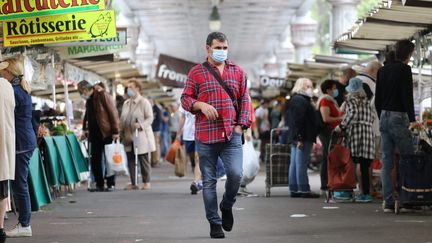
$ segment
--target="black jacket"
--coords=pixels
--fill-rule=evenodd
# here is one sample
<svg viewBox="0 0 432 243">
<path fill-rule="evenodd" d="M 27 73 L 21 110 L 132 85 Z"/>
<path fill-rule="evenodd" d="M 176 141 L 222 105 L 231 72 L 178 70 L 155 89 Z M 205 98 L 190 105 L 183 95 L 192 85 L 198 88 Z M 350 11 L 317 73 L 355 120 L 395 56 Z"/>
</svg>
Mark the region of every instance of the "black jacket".
<svg viewBox="0 0 432 243">
<path fill-rule="evenodd" d="M 411 68 L 410 66 L 400 62 L 396 62 L 385 66 L 378 71 L 375 98 L 375 105 L 379 117 L 382 110 L 390 111 L 405 112 L 407 113 L 410 121 L 413 122 L 415 121 L 413 94 L 413 82 Z"/>
<path fill-rule="evenodd" d="M 289 129 L 288 132 L 288 143 L 299 141 L 314 142 L 316 141 L 317 131 L 317 123 L 316 118 L 315 109 L 311 103 L 311 98 L 307 96 L 299 94 L 297 94 L 292 97 L 288 109 L 285 115 L 285 120 Z"/>
</svg>

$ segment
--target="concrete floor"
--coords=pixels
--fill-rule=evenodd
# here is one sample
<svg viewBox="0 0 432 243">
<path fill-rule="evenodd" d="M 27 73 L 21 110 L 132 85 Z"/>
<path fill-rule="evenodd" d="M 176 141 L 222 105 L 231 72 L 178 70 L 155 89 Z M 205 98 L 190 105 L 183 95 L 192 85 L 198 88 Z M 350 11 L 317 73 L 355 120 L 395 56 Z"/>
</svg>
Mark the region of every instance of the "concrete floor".
<svg viewBox="0 0 432 243">
<path fill-rule="evenodd" d="M 370 204 L 348 203 L 325 204 L 323 198 L 313 199 L 289 198 L 288 188 L 272 188 L 272 198 L 265 198 L 265 174 L 261 173 L 248 188 L 258 195 L 254 197 L 239 197 L 234 209 L 235 224 L 232 232 L 226 233 L 225 240 L 213 240 L 209 238 L 209 227 L 205 217 L 201 194 L 191 195 L 188 187 L 193 178 L 191 174 L 184 178 L 178 178 L 173 175 L 173 166 L 165 163 L 159 168 L 153 169 L 152 189 L 145 191 L 123 191 L 91 193 L 86 191 L 86 186 L 79 187 L 73 195 L 59 198 L 39 212 L 34 213 L 32 218 L 33 238 L 10 239 L 6 242 L 61 243 L 113 242 L 119 243 L 146 242 L 212 242 L 216 241 L 261 243 L 278 242 L 344 243 L 353 242 L 389 242 L 432 243 L 432 211 L 428 210 L 420 213 L 406 213 L 399 215 L 382 213 L 379 201 Z M 316 190 L 319 188 L 319 175 L 313 172 L 310 176 L 312 188 Z M 11 227 L 16 221 L 16 216 L 9 214 L 10 219 L 6 221 L 6 227 Z M 118 188 L 123 188 L 128 181 L 127 177 L 118 178 Z M 223 192 L 223 183 L 218 182 L 219 198 Z"/>
</svg>

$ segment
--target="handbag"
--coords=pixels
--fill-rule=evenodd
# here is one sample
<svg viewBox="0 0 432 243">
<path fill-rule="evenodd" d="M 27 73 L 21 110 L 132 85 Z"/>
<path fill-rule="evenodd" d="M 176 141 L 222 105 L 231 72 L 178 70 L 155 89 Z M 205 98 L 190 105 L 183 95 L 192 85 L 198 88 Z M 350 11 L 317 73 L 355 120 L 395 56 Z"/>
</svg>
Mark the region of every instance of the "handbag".
<svg viewBox="0 0 432 243">
<path fill-rule="evenodd" d="M 215 71 L 210 65 L 207 61 L 203 63 L 203 64 L 214 77 L 223 88 L 228 95 L 231 99 L 235 110 L 237 115 L 237 121 L 239 118 L 239 114 L 240 116 L 238 103 L 233 94 L 229 88 L 226 84 L 222 79 Z M 242 145 L 243 144 L 245 143 L 244 134 L 243 132 L 241 137 L 242 141 Z"/>
</svg>

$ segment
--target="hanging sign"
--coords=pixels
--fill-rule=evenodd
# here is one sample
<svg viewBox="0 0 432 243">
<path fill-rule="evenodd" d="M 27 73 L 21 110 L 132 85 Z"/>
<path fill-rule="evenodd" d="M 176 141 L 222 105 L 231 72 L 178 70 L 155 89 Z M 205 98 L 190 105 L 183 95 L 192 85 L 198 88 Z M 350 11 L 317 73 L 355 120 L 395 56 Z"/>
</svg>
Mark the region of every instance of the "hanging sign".
<svg viewBox="0 0 432 243">
<path fill-rule="evenodd" d="M 85 11 L 96 11 L 105 9 L 105 0 L 0 0 L 0 21 L 36 17 L 74 13 Z"/>
<path fill-rule="evenodd" d="M 82 12 L 71 14 L 59 15 L 12 20 L 3 22 L 3 36 L 4 46 L 16 46 L 42 44 L 60 42 L 66 42 L 104 38 L 111 38 L 116 37 L 116 29 L 115 14 L 113 10 L 108 11 Z"/>
<path fill-rule="evenodd" d="M 126 45 L 127 43 L 127 38 L 126 29 L 117 29 L 117 36 L 113 38 L 104 38 L 88 40 L 83 40 L 76 42 L 70 42 L 58 43 L 48 44 L 44 46 L 54 47 L 58 47 L 75 46 L 73 47 L 82 46 L 94 46 L 98 45 L 102 46 L 117 45 Z"/>
<path fill-rule="evenodd" d="M 292 83 L 285 80 L 285 78 L 270 77 L 265 75 L 261 75 L 259 81 L 260 79 L 260 89 L 265 89 L 269 88 L 269 89 L 273 88 L 274 89 L 279 89 L 288 88 L 288 89 L 292 87 Z"/>
<path fill-rule="evenodd" d="M 156 72 L 156 77 L 162 84 L 166 86 L 177 87 L 181 88 L 185 85 L 189 71 L 192 67 L 196 65 L 196 63 L 191 62 L 162 54 L 160 54 Z"/>
</svg>

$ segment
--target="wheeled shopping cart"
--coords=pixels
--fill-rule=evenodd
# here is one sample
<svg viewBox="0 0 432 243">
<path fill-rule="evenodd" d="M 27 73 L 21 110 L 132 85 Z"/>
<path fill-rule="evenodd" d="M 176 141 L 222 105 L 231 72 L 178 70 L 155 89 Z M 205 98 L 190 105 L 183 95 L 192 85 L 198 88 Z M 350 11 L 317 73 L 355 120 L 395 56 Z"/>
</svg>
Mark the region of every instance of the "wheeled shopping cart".
<svg viewBox="0 0 432 243">
<path fill-rule="evenodd" d="M 288 130 L 288 128 L 276 128 L 271 130 L 270 137 L 270 143 L 266 145 L 265 153 L 266 173 L 266 197 L 271 197 L 271 187 L 288 187 L 288 176 L 290 161 L 290 144 L 273 144 L 273 138 L 276 132 L 284 132 Z"/>
</svg>

